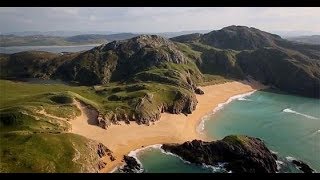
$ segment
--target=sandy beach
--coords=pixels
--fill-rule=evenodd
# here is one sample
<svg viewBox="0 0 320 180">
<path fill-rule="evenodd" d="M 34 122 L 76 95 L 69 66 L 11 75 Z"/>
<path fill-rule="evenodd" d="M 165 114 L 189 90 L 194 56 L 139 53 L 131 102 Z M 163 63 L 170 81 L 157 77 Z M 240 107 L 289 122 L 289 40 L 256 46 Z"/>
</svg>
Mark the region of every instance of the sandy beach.
<svg viewBox="0 0 320 180">
<path fill-rule="evenodd" d="M 180 143 L 186 141 L 195 139 L 210 140 L 202 134 L 197 131 L 199 124 L 204 116 L 212 113 L 213 109 L 217 107 L 218 104 L 226 102 L 231 97 L 237 95 L 246 93 L 265 88 L 267 87 L 257 82 L 240 82 L 234 81 L 226 83 L 202 87 L 199 87 L 206 93 L 202 95 L 197 95 L 198 104 L 195 111 L 188 115 L 180 114 L 180 115 L 165 113 L 162 114 L 160 120 L 149 126 L 145 125 L 139 125 L 133 122 L 129 124 L 112 125 L 106 130 L 99 127 L 90 122 L 90 119 L 95 118 L 96 114 L 77 101 L 76 104 L 82 113 L 82 115 L 71 121 L 72 127 L 72 133 L 78 134 L 97 141 L 101 142 L 111 150 L 117 160 L 111 162 L 108 157 L 103 160 L 107 163 L 105 168 L 100 171 L 103 172 L 109 172 L 118 166 L 122 164 L 123 156 L 128 154 L 130 151 L 135 150 L 148 145 L 168 143 Z"/>
</svg>

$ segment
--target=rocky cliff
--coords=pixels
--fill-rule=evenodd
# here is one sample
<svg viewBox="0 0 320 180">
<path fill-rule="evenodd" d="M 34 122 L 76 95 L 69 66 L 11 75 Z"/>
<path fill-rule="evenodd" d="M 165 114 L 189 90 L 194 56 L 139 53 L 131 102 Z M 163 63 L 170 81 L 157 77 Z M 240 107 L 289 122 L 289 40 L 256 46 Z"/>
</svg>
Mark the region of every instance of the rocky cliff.
<svg viewBox="0 0 320 180">
<path fill-rule="evenodd" d="M 218 163 L 228 163 L 223 167 L 227 170 L 236 173 L 275 173 L 277 170 L 276 160 L 272 154 L 261 140 L 256 138 L 245 136 L 233 136 L 228 136 L 221 140 L 210 142 L 204 142 L 200 140 L 195 140 L 186 142 L 182 144 L 165 144 L 161 147 L 165 150 L 178 155 L 189 162 L 197 164 L 218 165 Z"/>
</svg>

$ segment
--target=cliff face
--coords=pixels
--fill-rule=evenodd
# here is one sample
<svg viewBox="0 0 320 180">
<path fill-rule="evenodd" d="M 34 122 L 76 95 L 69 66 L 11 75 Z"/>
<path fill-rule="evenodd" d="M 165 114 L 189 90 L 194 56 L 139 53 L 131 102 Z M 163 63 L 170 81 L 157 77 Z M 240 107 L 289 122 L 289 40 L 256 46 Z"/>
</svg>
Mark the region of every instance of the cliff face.
<svg viewBox="0 0 320 180">
<path fill-rule="evenodd" d="M 165 144 L 161 147 L 166 151 L 168 151 L 178 155 L 189 162 L 197 164 L 218 165 L 218 163 L 227 163 L 224 167 L 229 171 L 236 173 L 275 173 L 277 170 L 276 160 L 274 156 L 260 139 L 255 138 L 246 136 L 228 136 L 221 140 L 210 142 L 204 142 L 200 140 L 194 140 L 190 142 L 188 141 L 182 144 Z"/>
<path fill-rule="evenodd" d="M 100 127 L 106 128 L 112 123 L 116 124 L 120 121 L 125 121 L 126 123 L 130 123 L 130 121 L 134 121 L 140 124 L 144 124 L 148 125 L 152 122 L 159 120 L 162 112 L 169 112 L 175 114 L 183 113 L 186 114 L 191 114 L 193 110 L 195 110 L 198 101 L 193 93 L 188 90 L 180 88 L 176 88 L 166 85 L 157 85 L 144 84 L 138 85 L 130 86 L 125 89 L 119 88 L 121 87 L 110 89 L 105 89 L 106 94 L 112 94 L 108 96 L 109 103 L 116 103 L 120 102 L 125 104 L 131 108 L 129 109 L 124 106 L 117 106 L 114 110 L 110 110 L 105 114 L 98 117 L 98 123 Z M 157 93 L 157 91 L 161 91 L 161 94 Z M 118 91 L 114 92 L 116 88 Z M 127 94 L 124 96 L 120 94 Z M 144 93 L 147 91 L 149 93 Z"/>
</svg>

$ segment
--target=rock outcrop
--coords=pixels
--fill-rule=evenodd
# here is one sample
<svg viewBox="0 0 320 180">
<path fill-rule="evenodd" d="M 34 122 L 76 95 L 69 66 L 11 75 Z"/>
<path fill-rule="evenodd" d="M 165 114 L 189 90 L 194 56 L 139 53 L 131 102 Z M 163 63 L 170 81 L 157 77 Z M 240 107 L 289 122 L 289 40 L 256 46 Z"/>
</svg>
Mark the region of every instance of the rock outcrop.
<svg viewBox="0 0 320 180">
<path fill-rule="evenodd" d="M 195 91 L 195 93 L 200 95 L 204 94 L 204 91 L 199 88 L 196 88 Z"/>
<path fill-rule="evenodd" d="M 98 143 L 96 147 L 96 151 L 99 158 L 98 159 L 97 167 L 99 171 L 100 170 L 102 169 L 108 164 L 106 163 L 101 159 L 104 158 L 105 156 L 109 156 L 110 160 L 115 160 L 114 156 L 113 155 L 111 150 L 110 150 L 105 146 L 101 143 Z"/>
<path fill-rule="evenodd" d="M 161 148 L 165 150 L 178 155 L 189 162 L 201 165 L 202 164 L 211 165 L 215 166 L 219 163 L 225 163 L 224 168 L 229 171 L 236 173 L 275 173 L 277 170 L 276 160 L 275 160 L 274 156 L 260 139 L 246 136 L 238 136 L 232 135 L 228 136 L 221 140 L 210 142 L 206 142 L 199 140 L 188 141 L 182 144 L 164 144 Z"/>
<path fill-rule="evenodd" d="M 121 168 L 119 168 L 120 173 L 121 172 L 128 173 L 137 173 L 142 171 L 144 169 L 142 169 L 140 164 L 136 161 L 136 159 L 130 156 L 125 155 L 124 157 L 125 165 Z"/>
<path fill-rule="evenodd" d="M 128 124 L 132 121 L 134 121 L 139 124 L 143 124 L 150 125 L 150 123 L 159 120 L 161 116 L 161 113 L 166 112 L 177 114 L 183 113 L 184 114 L 191 114 L 195 109 L 198 102 L 195 95 L 191 93 L 183 93 L 180 91 L 176 91 L 174 97 L 170 103 L 166 103 L 160 102 L 156 99 L 155 99 L 151 93 L 139 98 L 133 103 L 129 104 L 132 106 L 133 111 L 130 112 L 122 110 L 115 111 L 111 111 L 104 116 L 100 115 L 98 118 L 98 125 L 103 128 L 107 129 L 111 123 L 116 124 L 120 121 L 123 121 Z"/>
<path fill-rule="evenodd" d="M 313 173 L 315 172 L 310 166 L 303 162 L 298 160 L 292 160 L 292 163 L 298 167 L 302 172 L 307 173 Z"/>
<path fill-rule="evenodd" d="M 176 97 L 172 106 L 168 108 L 169 113 L 178 114 L 180 113 L 191 114 L 193 110 L 194 111 L 198 102 L 194 95 L 190 95 L 184 94 L 179 91 L 178 90 Z"/>
</svg>

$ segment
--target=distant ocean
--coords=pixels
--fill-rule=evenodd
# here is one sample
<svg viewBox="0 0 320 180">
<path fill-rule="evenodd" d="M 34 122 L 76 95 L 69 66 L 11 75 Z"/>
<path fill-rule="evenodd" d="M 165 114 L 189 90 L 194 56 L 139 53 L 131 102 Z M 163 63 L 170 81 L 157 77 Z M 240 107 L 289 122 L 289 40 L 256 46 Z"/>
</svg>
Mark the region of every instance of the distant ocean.
<svg viewBox="0 0 320 180">
<path fill-rule="evenodd" d="M 100 45 L 101 44 L 89 44 L 91 45 L 87 45 L 69 46 L 18 46 L 4 47 L 0 47 L 0 53 L 11 54 L 20 52 L 33 50 L 51 52 L 55 53 L 66 52 L 76 52 L 88 50 Z"/>
<path fill-rule="evenodd" d="M 215 114 L 204 118 L 203 124 L 203 128 L 199 127 L 199 130 L 201 130 L 209 136 L 215 139 L 220 139 L 231 134 L 243 134 L 260 138 L 264 140 L 270 150 L 274 151 L 280 157 L 277 163 L 280 172 L 302 172 L 292 165 L 287 161 L 294 159 L 298 159 L 305 162 L 318 172 L 320 172 L 320 100 L 285 94 L 268 91 L 257 91 L 253 93 L 235 97 L 228 104 L 220 105 Z M 146 172 L 161 172 L 202 173 L 221 172 L 227 172 L 221 167 L 197 166 L 184 161 L 177 156 L 163 152 L 160 148 L 160 145 L 153 145 L 140 150 L 132 151 L 130 155 L 137 157 Z"/>
</svg>

